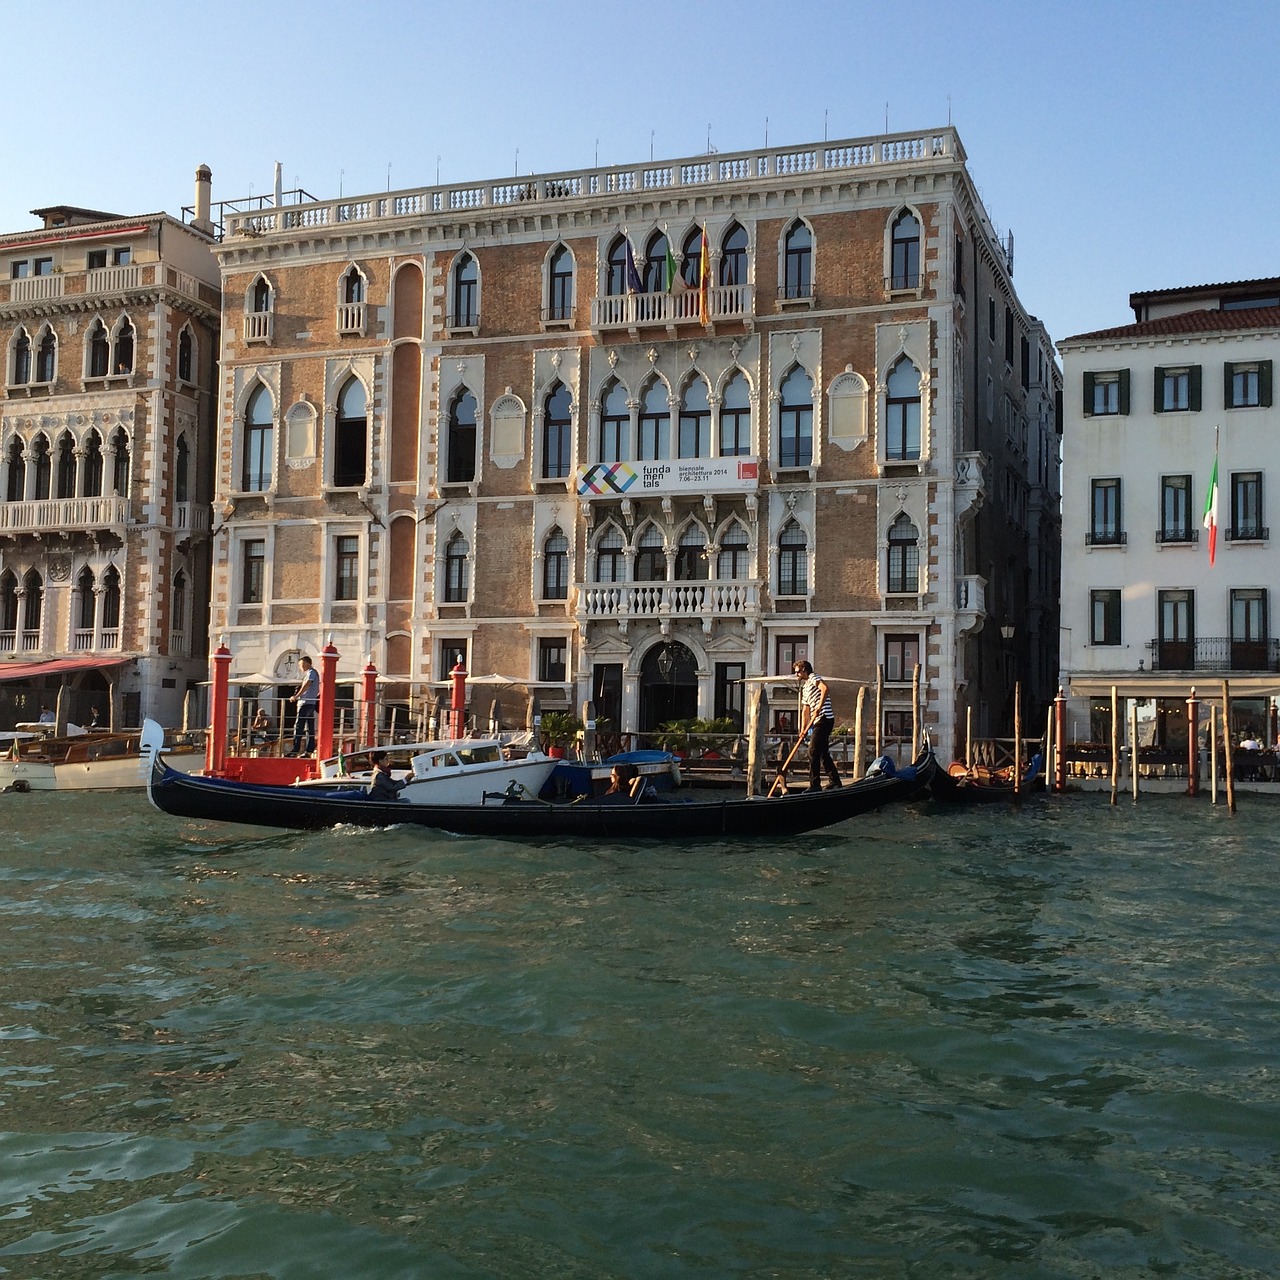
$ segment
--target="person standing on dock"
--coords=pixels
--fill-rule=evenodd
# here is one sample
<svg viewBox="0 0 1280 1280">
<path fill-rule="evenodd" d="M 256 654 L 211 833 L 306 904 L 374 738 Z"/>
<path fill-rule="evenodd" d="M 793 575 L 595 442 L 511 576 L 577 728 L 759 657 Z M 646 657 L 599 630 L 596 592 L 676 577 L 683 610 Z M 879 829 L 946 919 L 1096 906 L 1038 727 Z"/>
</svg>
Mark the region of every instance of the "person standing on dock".
<svg viewBox="0 0 1280 1280">
<path fill-rule="evenodd" d="M 840 776 L 829 750 L 829 741 L 834 725 L 834 712 L 828 685 L 813 669 L 809 661 L 801 660 L 794 663 L 793 672 L 802 682 L 801 697 L 803 706 L 800 740 L 804 739 L 806 733 L 812 729 L 809 752 L 809 791 L 820 790 L 822 773 L 826 771 L 829 790 L 842 786 Z"/>
<path fill-rule="evenodd" d="M 302 680 L 292 699 L 297 706 L 292 747 L 288 755 L 297 757 L 305 737 L 304 755 L 312 755 L 316 746 L 316 718 L 320 688 L 319 674 L 314 668 L 310 657 L 303 655 L 300 660 Z"/>
</svg>

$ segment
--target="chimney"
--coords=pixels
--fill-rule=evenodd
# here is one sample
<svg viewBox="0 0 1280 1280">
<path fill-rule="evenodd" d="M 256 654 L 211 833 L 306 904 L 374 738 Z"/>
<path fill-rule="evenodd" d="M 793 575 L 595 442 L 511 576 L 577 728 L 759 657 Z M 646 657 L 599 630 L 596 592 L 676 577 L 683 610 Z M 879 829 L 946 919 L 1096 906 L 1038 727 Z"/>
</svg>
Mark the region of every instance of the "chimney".
<svg viewBox="0 0 1280 1280">
<path fill-rule="evenodd" d="M 274 169 L 273 195 L 275 207 L 279 208 L 283 202 L 283 189 L 282 166 L 281 162 L 276 162 Z"/>
<path fill-rule="evenodd" d="M 212 173 L 208 166 L 202 164 L 195 172 L 195 213 L 191 224 L 193 229 L 210 236 L 214 235 L 214 227 L 210 219 L 211 205 L 211 185 Z"/>
</svg>

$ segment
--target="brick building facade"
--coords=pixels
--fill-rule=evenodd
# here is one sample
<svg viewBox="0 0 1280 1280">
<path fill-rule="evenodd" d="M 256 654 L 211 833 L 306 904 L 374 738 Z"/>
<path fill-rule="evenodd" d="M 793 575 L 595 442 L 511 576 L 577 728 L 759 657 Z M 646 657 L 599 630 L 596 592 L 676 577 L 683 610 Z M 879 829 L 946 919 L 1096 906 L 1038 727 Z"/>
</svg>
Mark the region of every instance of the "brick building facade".
<svg viewBox="0 0 1280 1280">
<path fill-rule="evenodd" d="M 116 723 L 135 724 L 146 714 L 173 725 L 181 721 L 184 697 L 206 674 L 210 507 L 220 297 L 211 237 L 161 213 L 128 218 L 61 205 L 34 211 L 42 226 L 0 236 L 0 336 L 3 340 L 4 383 L 0 414 L 0 662 L 40 662 L 52 673 L 72 659 L 85 669 L 66 679 L 85 693 L 66 712 L 80 716 L 111 687 Z"/>
<path fill-rule="evenodd" d="M 276 202 L 224 215 L 219 251 L 224 299 L 212 623 L 234 652 L 234 672 L 290 681 L 298 655 L 333 639 L 349 677 L 371 656 L 403 695 L 441 681 L 458 655 L 472 673 L 505 675 L 504 718 L 523 724 L 530 695 L 544 708 L 593 699 L 597 713 L 625 730 L 648 730 L 666 719 L 740 714 L 745 677 L 785 674 L 799 655 L 837 679 L 838 714 L 851 719 L 855 686 L 885 676 L 884 730 L 891 738 L 910 728 L 912 669 L 922 664 L 925 721 L 945 755 L 960 747 L 968 711 L 976 732 L 1008 731 L 1014 677 L 1043 702 L 1057 670 L 1057 370 L 1049 337 L 1023 309 L 1011 285 L 1011 241 L 998 238 L 977 197 L 957 133 L 946 130 L 328 201 Z"/>
</svg>

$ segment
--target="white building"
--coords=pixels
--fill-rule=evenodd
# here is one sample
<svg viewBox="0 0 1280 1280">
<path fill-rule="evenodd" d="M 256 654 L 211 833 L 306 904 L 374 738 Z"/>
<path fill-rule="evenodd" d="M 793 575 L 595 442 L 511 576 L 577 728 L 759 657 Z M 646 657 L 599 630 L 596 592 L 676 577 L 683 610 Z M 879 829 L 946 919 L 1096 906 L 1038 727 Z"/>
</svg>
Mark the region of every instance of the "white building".
<svg viewBox="0 0 1280 1280">
<path fill-rule="evenodd" d="M 1202 695 L 1215 695 L 1229 678 L 1236 736 L 1274 734 L 1274 696 L 1280 689 L 1280 643 L 1273 635 L 1269 597 L 1279 568 L 1265 504 L 1268 488 L 1280 479 L 1280 411 L 1273 403 L 1273 368 L 1280 355 L 1280 278 L 1131 294 L 1136 323 L 1068 338 L 1059 343 L 1065 384 L 1063 486 L 1062 680 L 1069 696 L 1068 741 L 1107 741 L 1112 685 L 1123 699 L 1138 699 L 1146 744 L 1186 750 L 1186 701 L 1192 686 Z M 1213 564 L 1203 517 L 1217 450 L 1218 530 Z"/>
</svg>

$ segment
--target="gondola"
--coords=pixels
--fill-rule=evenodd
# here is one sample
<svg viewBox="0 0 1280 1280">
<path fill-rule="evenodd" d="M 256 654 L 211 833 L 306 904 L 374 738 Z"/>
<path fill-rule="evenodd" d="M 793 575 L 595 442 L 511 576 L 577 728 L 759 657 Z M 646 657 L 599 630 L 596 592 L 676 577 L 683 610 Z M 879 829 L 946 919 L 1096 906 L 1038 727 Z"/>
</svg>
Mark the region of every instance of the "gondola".
<svg viewBox="0 0 1280 1280">
<path fill-rule="evenodd" d="M 930 785 L 930 797 L 942 804 L 974 804 L 1005 803 L 1044 791 L 1044 777 L 1041 768 L 1041 757 L 1037 753 L 1024 772 L 1020 789 L 1016 789 L 1008 770 L 995 771 L 977 768 L 969 770 L 954 762 L 948 771 L 938 767 L 934 772 Z"/>
<path fill-rule="evenodd" d="M 928 749 L 910 767 L 890 776 L 872 776 L 836 789 L 794 793 L 775 798 L 658 799 L 613 797 L 559 804 L 507 793 L 490 794 L 482 804 L 440 805 L 371 800 L 350 791 L 267 785 L 183 774 L 168 767 L 157 751 L 149 775 L 148 796 L 155 807 L 173 816 L 290 829 L 319 829 L 343 825 L 372 828 L 411 824 L 456 834 L 506 838 L 660 839 L 670 841 L 726 837 L 771 837 L 800 833 L 826 827 L 895 802 L 908 800 L 929 788 L 938 764 Z"/>
</svg>

